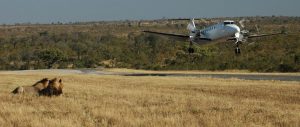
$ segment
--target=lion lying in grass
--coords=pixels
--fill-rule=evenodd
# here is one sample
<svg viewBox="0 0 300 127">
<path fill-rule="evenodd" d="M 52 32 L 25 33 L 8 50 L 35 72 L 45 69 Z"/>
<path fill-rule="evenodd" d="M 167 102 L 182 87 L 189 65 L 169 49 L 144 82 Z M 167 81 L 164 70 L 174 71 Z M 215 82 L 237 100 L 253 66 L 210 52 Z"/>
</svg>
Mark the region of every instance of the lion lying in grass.
<svg viewBox="0 0 300 127">
<path fill-rule="evenodd" d="M 59 79 L 55 78 L 49 81 L 49 85 L 45 88 L 39 91 L 39 95 L 50 96 L 54 95 L 58 96 L 62 94 L 63 84 L 61 79 L 57 80 Z"/>
<path fill-rule="evenodd" d="M 37 82 L 31 86 L 20 86 L 13 90 L 12 93 L 17 94 L 30 94 L 44 96 L 51 96 L 55 95 L 57 96 L 62 94 L 63 84 L 61 79 L 53 78 L 55 79 L 50 80 L 47 78 L 45 78 Z"/>
</svg>

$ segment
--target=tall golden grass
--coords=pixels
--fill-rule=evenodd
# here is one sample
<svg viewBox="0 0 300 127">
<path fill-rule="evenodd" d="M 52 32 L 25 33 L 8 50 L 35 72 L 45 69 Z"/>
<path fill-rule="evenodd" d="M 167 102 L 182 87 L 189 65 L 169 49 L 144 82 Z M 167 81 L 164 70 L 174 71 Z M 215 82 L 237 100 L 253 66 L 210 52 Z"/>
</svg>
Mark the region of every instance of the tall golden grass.
<svg viewBox="0 0 300 127">
<path fill-rule="evenodd" d="M 106 126 L 144 126 L 148 127 L 157 126 L 171 127 L 182 126 L 194 127 L 203 126 L 294 126 L 296 127 L 300 125 L 300 82 L 262 81 L 251 81 L 232 79 L 197 78 L 187 77 L 135 77 L 68 74 L 63 75 L 34 73 L 30 74 L 10 74 L 0 73 L 0 127 L 17 126 L 34 126 L 38 127 L 45 126 L 81 127 Z M 30 85 L 44 77 L 52 78 L 57 76 L 63 79 L 64 83 L 64 95 L 57 97 L 41 97 L 29 95 L 12 95 L 10 92 L 19 85 Z"/>
</svg>

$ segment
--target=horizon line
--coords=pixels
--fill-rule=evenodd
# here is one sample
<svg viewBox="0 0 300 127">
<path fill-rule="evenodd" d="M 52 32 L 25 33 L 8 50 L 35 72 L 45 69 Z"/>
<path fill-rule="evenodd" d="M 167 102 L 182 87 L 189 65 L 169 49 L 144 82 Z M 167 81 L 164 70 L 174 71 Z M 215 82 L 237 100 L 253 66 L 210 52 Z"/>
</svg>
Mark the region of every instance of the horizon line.
<svg viewBox="0 0 300 127">
<path fill-rule="evenodd" d="M 293 16 L 275 15 L 269 15 L 265 16 L 257 15 L 255 16 L 228 16 L 210 17 L 192 17 L 188 18 L 184 17 L 172 18 L 165 17 L 159 18 L 152 18 L 136 19 L 132 18 L 134 19 L 104 19 L 84 21 L 85 20 L 79 21 L 61 21 L 37 22 L 33 22 L 27 21 L 29 22 L 23 21 L 25 22 L 6 23 L 1 23 L 0 25 L 3 26 L 8 26 L 25 25 L 63 25 L 74 24 L 78 23 L 79 24 L 88 23 L 105 22 L 117 22 L 134 21 L 148 21 L 165 20 L 178 20 L 183 19 L 183 20 L 195 18 L 196 19 L 210 19 L 227 18 L 246 18 L 263 17 L 287 17 L 296 18 L 300 18 L 300 16 Z"/>
</svg>

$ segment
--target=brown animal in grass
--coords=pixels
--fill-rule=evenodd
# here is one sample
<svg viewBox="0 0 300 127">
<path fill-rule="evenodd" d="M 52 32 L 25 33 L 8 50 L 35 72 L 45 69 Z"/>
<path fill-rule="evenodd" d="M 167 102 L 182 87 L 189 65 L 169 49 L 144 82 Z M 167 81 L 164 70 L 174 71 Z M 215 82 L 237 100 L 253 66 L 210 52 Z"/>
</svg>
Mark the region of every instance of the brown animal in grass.
<svg viewBox="0 0 300 127">
<path fill-rule="evenodd" d="M 39 92 L 39 95 L 48 96 L 54 96 L 52 95 L 58 96 L 62 94 L 63 93 L 62 88 L 63 90 L 63 86 L 62 79 L 59 79 L 59 80 L 56 78 L 55 78 L 51 80 L 50 79 L 48 87 L 44 89 Z"/>
<path fill-rule="evenodd" d="M 37 82 L 31 86 L 20 86 L 16 88 L 16 89 L 12 91 L 12 93 L 17 94 L 25 93 L 28 94 L 34 94 L 38 95 L 40 93 L 38 92 L 48 87 L 49 83 L 49 82 L 48 78 L 45 78 Z"/>
</svg>

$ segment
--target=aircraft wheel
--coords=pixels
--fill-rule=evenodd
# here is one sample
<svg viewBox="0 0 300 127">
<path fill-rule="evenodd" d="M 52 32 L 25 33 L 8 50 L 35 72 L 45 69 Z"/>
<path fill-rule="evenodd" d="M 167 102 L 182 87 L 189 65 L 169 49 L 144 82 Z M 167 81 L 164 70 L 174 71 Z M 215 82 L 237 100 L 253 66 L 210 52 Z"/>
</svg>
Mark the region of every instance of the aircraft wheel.
<svg viewBox="0 0 300 127">
<path fill-rule="evenodd" d="M 189 49 L 188 47 L 188 51 L 191 55 L 191 53 L 194 53 L 194 49 L 190 47 Z"/>
<path fill-rule="evenodd" d="M 235 54 L 239 55 L 241 52 L 240 48 L 237 47 L 235 50 Z"/>
</svg>

